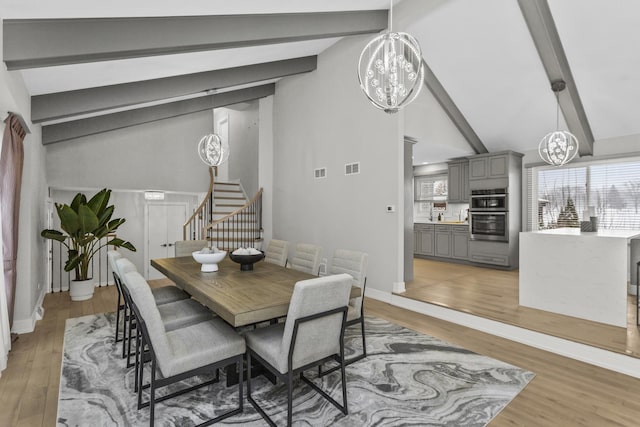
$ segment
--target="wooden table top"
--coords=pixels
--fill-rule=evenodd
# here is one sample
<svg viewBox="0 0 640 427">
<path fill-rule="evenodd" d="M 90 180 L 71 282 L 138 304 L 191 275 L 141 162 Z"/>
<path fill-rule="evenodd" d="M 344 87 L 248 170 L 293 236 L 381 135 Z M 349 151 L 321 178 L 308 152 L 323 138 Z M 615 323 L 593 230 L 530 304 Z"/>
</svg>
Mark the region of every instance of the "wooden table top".
<svg viewBox="0 0 640 427">
<path fill-rule="evenodd" d="M 240 271 L 240 265 L 232 261 L 227 257 L 220 263 L 218 272 L 204 273 L 200 271 L 201 264 L 197 263 L 191 256 L 151 260 L 151 265 L 165 275 L 202 304 L 206 306 L 234 327 L 242 326 L 286 316 L 295 283 L 299 281 L 317 277 L 306 273 L 262 261 L 255 263 L 253 271 Z M 355 286 L 351 290 L 351 298 L 361 296 L 361 289 Z"/>
</svg>

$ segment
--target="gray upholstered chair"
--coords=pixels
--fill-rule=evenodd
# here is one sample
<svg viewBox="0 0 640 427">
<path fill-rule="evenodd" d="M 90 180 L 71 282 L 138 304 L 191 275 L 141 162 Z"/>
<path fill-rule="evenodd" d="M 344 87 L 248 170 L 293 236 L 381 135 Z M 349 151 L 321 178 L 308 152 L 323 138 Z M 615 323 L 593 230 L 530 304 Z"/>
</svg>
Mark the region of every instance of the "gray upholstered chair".
<svg viewBox="0 0 640 427">
<path fill-rule="evenodd" d="M 131 301 L 127 296 L 132 294 L 133 286 L 143 286 L 147 288 L 151 297 L 156 305 L 160 314 L 165 330 L 170 331 L 188 326 L 209 320 L 213 317 L 212 312 L 196 301 L 190 298 L 180 300 L 164 304 L 158 305 L 152 291 L 147 282 L 143 278 L 143 282 L 128 283 L 126 278 L 129 273 L 137 271 L 134 265 L 126 258 L 120 258 L 115 262 L 118 270 L 124 278 L 121 282 L 121 286 L 126 300 L 128 300 L 129 306 Z M 131 359 L 131 345 L 134 318 L 129 320 L 128 338 L 127 365 L 132 366 Z"/>
<path fill-rule="evenodd" d="M 132 307 L 138 320 L 141 338 L 141 348 L 147 347 L 151 364 L 150 395 L 148 402 L 142 402 L 143 376 L 143 363 L 140 364 L 140 372 L 137 376 L 138 402 L 139 408 L 150 406 L 150 426 L 154 425 L 156 403 L 217 381 L 217 370 L 235 363 L 239 373 L 239 407 L 224 413 L 205 423 L 207 425 L 242 412 L 243 408 L 243 356 L 246 350 L 245 340 L 220 318 L 213 318 L 208 321 L 170 331 L 167 329 L 157 305 L 144 278 L 138 272 L 129 272 L 124 277 L 124 281 L 131 290 Z M 156 399 L 157 389 L 193 376 L 216 372 L 215 379 L 171 393 Z"/>
<path fill-rule="evenodd" d="M 122 274 L 119 270 L 117 261 L 124 258 L 118 251 L 108 251 L 107 256 L 111 267 L 118 292 L 118 306 L 116 324 L 116 343 L 118 340 L 118 335 L 120 309 L 123 309 L 122 315 L 123 319 L 123 339 L 122 358 L 127 357 L 127 346 L 130 346 L 130 341 L 128 338 L 127 332 L 133 328 L 130 322 L 131 316 L 131 312 L 123 293 Z M 174 286 L 165 286 L 151 289 L 157 305 L 159 305 L 190 298 L 188 294 Z M 136 270 L 135 266 L 130 262 L 124 264 L 128 271 Z M 120 303 L 122 297 L 123 304 Z"/>
<path fill-rule="evenodd" d="M 322 248 L 319 246 L 300 243 L 296 245 L 294 257 L 292 259 L 289 266 L 294 269 L 314 275 L 318 275 L 322 252 Z"/>
<path fill-rule="evenodd" d="M 282 266 L 282 267 L 286 266 L 287 260 L 288 258 L 289 242 L 287 241 L 272 239 L 269 243 L 266 250 L 265 255 L 265 262 L 267 262 Z"/>
<path fill-rule="evenodd" d="M 245 336 L 247 347 L 247 399 L 270 425 L 276 425 L 251 396 L 251 359 L 255 358 L 268 370 L 281 379 L 287 384 L 288 394 L 287 425 L 291 425 L 293 396 L 292 395 L 294 375 L 300 374 L 300 378 L 333 404 L 346 415 L 348 413 L 344 363 L 344 347 L 343 338 L 352 279 L 348 274 L 341 274 L 300 281 L 295 285 L 285 323 L 281 323 L 247 332 Z M 331 359 L 338 361 L 341 367 L 343 402 L 342 406 L 303 375 L 304 371 L 315 367 Z"/>
<path fill-rule="evenodd" d="M 175 257 L 190 256 L 192 255 L 192 252 L 198 251 L 204 248 L 209 246 L 209 242 L 206 240 L 184 240 L 182 241 L 176 241 L 174 246 L 175 252 Z"/>
<path fill-rule="evenodd" d="M 350 298 L 346 323 L 346 327 L 360 323 L 361 328 L 362 344 L 363 349 L 362 354 L 345 361 L 347 365 L 367 357 L 366 346 L 364 312 L 364 304 L 363 304 L 366 287 L 366 274 L 368 259 L 368 254 L 357 251 L 342 249 L 337 249 L 334 254 L 328 274 L 349 274 L 353 279 L 352 284 L 361 288 L 362 293 L 360 297 Z M 323 372 L 319 370 L 321 376 L 325 375 L 338 369 L 338 366 Z"/>
</svg>

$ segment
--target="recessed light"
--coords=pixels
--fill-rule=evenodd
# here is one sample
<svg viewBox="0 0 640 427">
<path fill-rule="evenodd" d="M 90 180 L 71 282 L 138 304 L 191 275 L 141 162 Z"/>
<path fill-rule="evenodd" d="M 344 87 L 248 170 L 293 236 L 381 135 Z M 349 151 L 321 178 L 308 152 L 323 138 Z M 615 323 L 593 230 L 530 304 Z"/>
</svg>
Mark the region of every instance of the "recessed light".
<svg viewBox="0 0 640 427">
<path fill-rule="evenodd" d="M 422 165 L 426 165 L 430 163 L 428 162 L 422 162 Z"/>
</svg>

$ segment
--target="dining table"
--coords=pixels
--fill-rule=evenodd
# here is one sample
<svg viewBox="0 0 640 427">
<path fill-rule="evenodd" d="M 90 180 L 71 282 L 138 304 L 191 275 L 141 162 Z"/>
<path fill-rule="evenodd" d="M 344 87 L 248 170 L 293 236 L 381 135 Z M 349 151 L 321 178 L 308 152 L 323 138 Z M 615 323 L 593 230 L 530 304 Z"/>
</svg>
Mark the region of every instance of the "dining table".
<svg viewBox="0 0 640 427">
<path fill-rule="evenodd" d="M 263 261 L 255 263 L 252 270 L 241 271 L 240 266 L 227 257 L 218 263 L 218 272 L 201 272 L 201 265 L 190 256 L 151 260 L 151 265 L 170 279 L 180 288 L 189 294 L 196 300 L 207 307 L 232 326 L 236 328 L 268 321 L 286 316 L 295 284 L 299 281 L 315 278 L 318 276 Z M 361 288 L 352 285 L 350 299 L 361 296 Z"/>
</svg>

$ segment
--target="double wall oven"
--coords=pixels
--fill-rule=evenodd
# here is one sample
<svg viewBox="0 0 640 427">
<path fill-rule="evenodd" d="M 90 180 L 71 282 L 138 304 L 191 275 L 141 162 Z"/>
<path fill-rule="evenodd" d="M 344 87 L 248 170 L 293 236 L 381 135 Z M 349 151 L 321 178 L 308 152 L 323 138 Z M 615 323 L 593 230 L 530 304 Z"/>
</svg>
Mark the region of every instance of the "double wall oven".
<svg viewBox="0 0 640 427">
<path fill-rule="evenodd" d="M 509 238 L 508 215 L 508 193 L 507 188 L 497 188 L 493 189 L 471 190 L 469 218 L 471 240 L 482 240 L 508 242 Z"/>
</svg>

